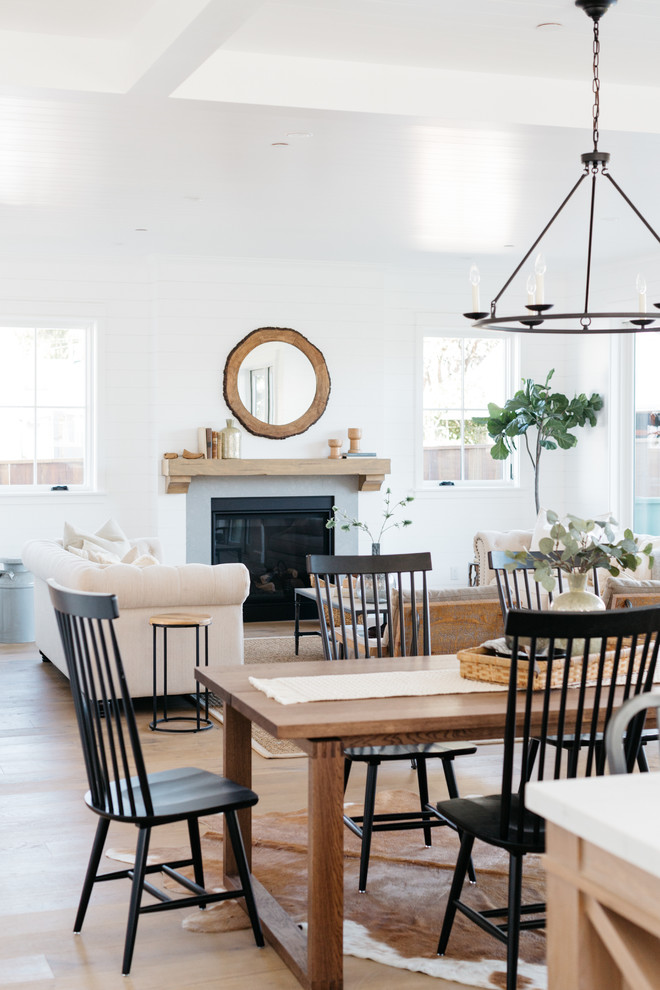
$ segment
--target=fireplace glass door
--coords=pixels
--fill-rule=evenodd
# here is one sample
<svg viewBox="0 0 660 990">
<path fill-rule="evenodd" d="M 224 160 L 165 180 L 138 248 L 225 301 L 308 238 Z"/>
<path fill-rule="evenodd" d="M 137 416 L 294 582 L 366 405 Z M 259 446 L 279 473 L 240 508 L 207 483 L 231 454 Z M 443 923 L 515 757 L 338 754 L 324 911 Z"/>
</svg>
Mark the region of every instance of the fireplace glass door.
<svg viewBox="0 0 660 990">
<path fill-rule="evenodd" d="M 334 531 L 326 529 L 326 523 L 332 517 L 333 496 L 308 497 L 216 498 L 211 499 L 212 525 L 212 563 L 242 562 L 250 573 L 250 592 L 244 607 L 244 621 L 274 621 L 292 619 L 294 615 L 294 589 L 311 586 L 306 567 L 306 554 L 334 552 Z M 301 617 L 317 615 L 313 604 L 303 601 Z"/>
</svg>

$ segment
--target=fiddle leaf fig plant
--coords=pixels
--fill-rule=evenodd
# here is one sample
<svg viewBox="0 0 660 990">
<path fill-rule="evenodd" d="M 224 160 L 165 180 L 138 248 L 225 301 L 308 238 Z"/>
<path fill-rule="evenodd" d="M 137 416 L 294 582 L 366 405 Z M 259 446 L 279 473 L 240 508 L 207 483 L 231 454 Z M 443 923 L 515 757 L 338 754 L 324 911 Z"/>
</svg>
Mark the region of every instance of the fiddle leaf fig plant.
<svg viewBox="0 0 660 990">
<path fill-rule="evenodd" d="M 494 460 L 505 460 L 516 448 L 516 438 L 522 437 L 534 472 L 534 487 L 536 511 L 540 510 L 539 493 L 539 472 L 542 450 L 569 449 L 577 445 L 577 436 L 571 431 L 578 427 L 595 426 L 598 412 L 603 408 L 603 398 L 595 392 L 588 399 L 584 392 L 570 400 L 564 394 L 550 391 L 550 382 L 554 372 L 553 368 L 548 374 L 544 383 L 536 383 L 531 379 L 523 380 L 523 388 L 519 390 L 501 407 L 493 403 L 488 404 L 489 416 L 486 421 L 488 433 L 495 442 L 490 452 Z"/>
</svg>

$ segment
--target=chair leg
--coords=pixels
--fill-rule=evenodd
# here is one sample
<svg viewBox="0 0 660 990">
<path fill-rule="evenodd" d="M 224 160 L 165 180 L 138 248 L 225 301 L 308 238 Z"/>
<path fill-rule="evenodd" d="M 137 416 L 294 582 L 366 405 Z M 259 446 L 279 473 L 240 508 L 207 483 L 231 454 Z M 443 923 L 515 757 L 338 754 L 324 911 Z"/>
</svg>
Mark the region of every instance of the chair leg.
<svg viewBox="0 0 660 990">
<path fill-rule="evenodd" d="M 352 760 L 345 758 L 344 761 L 344 793 L 345 793 L 350 775 L 352 767 Z"/>
<path fill-rule="evenodd" d="M 533 737 L 529 743 L 527 754 L 527 763 L 526 782 L 530 781 L 533 771 L 540 744 L 540 739 Z"/>
<path fill-rule="evenodd" d="M 80 933 L 95 880 L 109 827 L 110 820 L 99 816 L 96 832 L 84 881 L 73 929 L 74 933 Z"/>
<path fill-rule="evenodd" d="M 263 947 L 265 943 L 253 893 L 251 879 L 241 832 L 238 823 L 236 812 L 232 810 L 225 812 L 225 820 L 237 867 L 255 940 L 258 947 Z"/>
<path fill-rule="evenodd" d="M 426 758 L 418 757 L 416 766 L 421 811 L 423 816 L 429 803 L 428 794 L 428 783 L 426 762 Z M 431 825 L 427 823 L 423 827 L 424 840 L 426 847 L 431 847 L 432 843 L 432 830 Z"/>
<path fill-rule="evenodd" d="M 151 830 L 150 828 L 139 828 L 138 837 L 133 874 L 123 963 L 122 970 L 122 975 L 128 975 L 130 971 L 139 917 L 140 906 L 146 869 Z"/>
<path fill-rule="evenodd" d="M 204 873 L 198 819 L 195 817 L 187 819 L 190 845 L 194 869 L 194 875 L 195 883 L 200 887 L 205 888 Z M 200 906 L 205 908 L 205 904 Z"/>
<path fill-rule="evenodd" d="M 643 743 L 640 743 L 637 755 L 637 762 L 640 772 L 649 772 L 649 766 L 647 760 Z"/>
<path fill-rule="evenodd" d="M 522 856 L 511 855 L 509 866 L 508 914 L 507 939 L 507 990 L 516 990 L 517 984 L 517 975 L 521 914 L 522 884 Z"/>
<path fill-rule="evenodd" d="M 475 840 L 473 836 L 464 833 L 461 839 L 461 845 L 448 898 L 437 951 L 437 955 L 444 955 L 446 949 L 457 910 L 456 903 L 459 899 L 463 886 L 468 865 L 471 858 L 472 848 Z"/>
<path fill-rule="evenodd" d="M 373 821 L 375 809 L 375 799 L 378 768 L 378 763 L 369 763 L 367 767 L 367 775 L 363 814 L 360 862 L 359 882 L 358 886 L 359 892 L 365 892 L 366 888 L 371 843 L 373 828 Z"/>
<path fill-rule="evenodd" d="M 450 798 L 459 798 L 459 793 L 454 771 L 453 758 L 442 760 L 443 767 L 448 793 Z M 471 883 L 476 884 L 476 875 L 472 859 L 470 856 L 467 869 L 468 878 Z M 457 829 L 459 837 L 462 841 L 463 835 L 461 831 Z"/>
</svg>

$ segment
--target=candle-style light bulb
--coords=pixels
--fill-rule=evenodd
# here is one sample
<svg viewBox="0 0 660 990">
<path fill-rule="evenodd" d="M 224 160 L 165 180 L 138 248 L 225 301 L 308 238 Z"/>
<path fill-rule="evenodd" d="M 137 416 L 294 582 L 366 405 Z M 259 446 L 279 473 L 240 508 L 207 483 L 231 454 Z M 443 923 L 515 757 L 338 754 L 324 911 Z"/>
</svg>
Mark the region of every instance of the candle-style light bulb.
<svg viewBox="0 0 660 990">
<path fill-rule="evenodd" d="M 647 313 L 646 298 L 647 287 L 645 277 L 640 273 L 636 278 L 636 287 L 638 295 L 638 308 L 640 313 Z"/>
<path fill-rule="evenodd" d="M 472 289 L 472 312 L 476 313 L 480 311 L 480 296 L 479 292 L 480 274 L 477 266 L 474 262 L 469 269 L 469 279 Z"/>
<path fill-rule="evenodd" d="M 536 304 L 544 304 L 544 275 L 546 271 L 546 263 L 543 254 L 539 253 L 535 259 L 534 267 L 536 278 L 536 287 L 535 294 Z"/>
<path fill-rule="evenodd" d="M 536 277 L 534 273 L 531 273 L 528 277 L 526 282 L 527 298 L 527 304 L 530 305 L 535 302 L 536 282 Z"/>
</svg>

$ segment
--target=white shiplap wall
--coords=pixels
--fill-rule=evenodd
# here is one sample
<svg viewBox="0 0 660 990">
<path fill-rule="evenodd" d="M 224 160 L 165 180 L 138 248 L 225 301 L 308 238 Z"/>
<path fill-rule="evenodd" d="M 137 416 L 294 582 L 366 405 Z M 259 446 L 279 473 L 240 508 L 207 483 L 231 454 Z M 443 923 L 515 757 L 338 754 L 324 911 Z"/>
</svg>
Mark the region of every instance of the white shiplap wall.
<svg viewBox="0 0 660 990">
<path fill-rule="evenodd" d="M 305 434 L 281 442 L 243 435 L 243 457 L 326 457 L 328 437 L 345 436 L 348 426 L 362 426 L 364 447 L 393 460 L 389 484 L 397 498 L 415 494 L 408 513 L 415 525 L 387 535 L 384 550 L 431 549 L 435 584 L 465 583 L 475 530 L 531 527 L 534 519 L 531 473 L 523 458 L 523 488 L 511 494 L 415 490 L 415 446 L 419 439 L 416 406 L 418 328 L 436 315 L 445 322 L 466 309 L 468 260 L 450 259 L 417 271 L 376 266 L 297 261 L 161 258 L 131 267 L 76 264 L 4 267 L 0 277 L 0 316 L 74 316 L 95 319 L 99 328 L 98 421 L 101 495 L 2 499 L 0 503 L 0 554 L 18 553 L 24 541 L 34 536 L 60 537 L 63 520 L 95 528 L 114 515 L 129 535 L 159 534 L 170 562 L 185 560 L 185 496 L 165 495 L 159 472 L 162 453 L 196 447 L 197 426 L 223 426 L 229 413 L 222 396 L 222 375 L 226 357 L 238 340 L 257 327 L 270 325 L 296 328 L 324 352 L 333 386 L 326 414 Z M 582 430 L 576 452 L 544 454 L 543 504 L 561 510 L 607 509 L 608 473 L 608 433 L 605 417 L 596 430 Z M 522 341 L 521 375 L 541 378 L 555 366 L 554 387 L 568 392 L 606 390 L 610 357 L 602 343 L 588 346 L 559 338 L 540 338 Z M 359 498 L 361 519 L 377 523 L 382 503 L 380 495 L 365 493 Z M 490 274 L 495 283 L 505 272 Z M 456 327 L 466 326 L 459 314 Z"/>
</svg>

